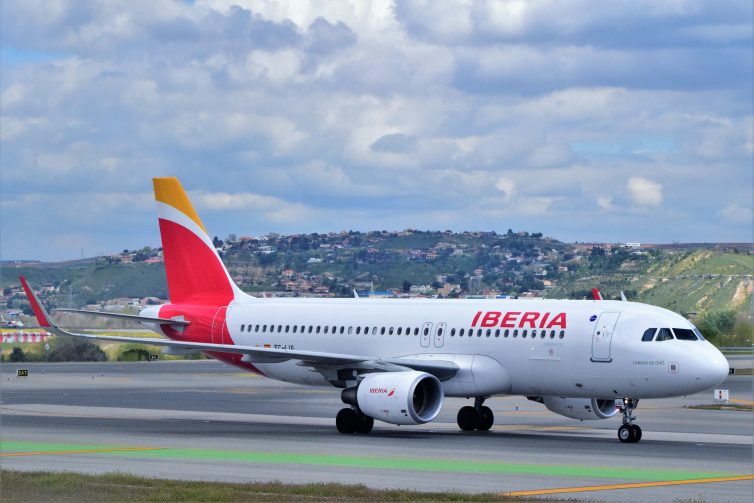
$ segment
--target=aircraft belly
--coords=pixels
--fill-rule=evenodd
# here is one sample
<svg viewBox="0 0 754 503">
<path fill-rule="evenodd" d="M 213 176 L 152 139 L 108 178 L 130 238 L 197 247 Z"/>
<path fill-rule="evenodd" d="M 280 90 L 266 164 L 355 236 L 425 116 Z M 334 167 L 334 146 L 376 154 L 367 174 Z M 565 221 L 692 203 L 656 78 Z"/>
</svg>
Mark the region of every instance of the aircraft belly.
<svg viewBox="0 0 754 503">
<path fill-rule="evenodd" d="M 296 361 L 288 361 L 276 363 L 256 363 L 251 360 L 251 363 L 263 373 L 266 377 L 290 383 L 319 386 L 331 386 L 333 385 L 318 372 L 312 368 L 298 365 Z"/>
</svg>

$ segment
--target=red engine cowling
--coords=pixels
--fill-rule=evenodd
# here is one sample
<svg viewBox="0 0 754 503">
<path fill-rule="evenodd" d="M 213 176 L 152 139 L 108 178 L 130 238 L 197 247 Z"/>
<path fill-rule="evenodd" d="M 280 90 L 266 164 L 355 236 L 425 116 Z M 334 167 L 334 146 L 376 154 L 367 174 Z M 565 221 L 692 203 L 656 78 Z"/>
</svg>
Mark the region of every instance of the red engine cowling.
<svg viewBox="0 0 754 503">
<path fill-rule="evenodd" d="M 393 424 L 402 425 L 422 424 L 434 420 L 438 415 L 443 403 L 444 393 L 440 381 L 434 376 L 424 372 L 412 371 L 402 372 L 381 372 L 368 374 L 360 383 L 356 391 L 356 404 L 363 413 L 373 418 Z"/>
<path fill-rule="evenodd" d="M 599 399 L 595 398 L 591 399 L 559 397 L 546 396 L 541 399 L 542 403 L 546 406 L 548 410 L 566 417 L 582 420 L 591 420 L 606 419 L 615 415 L 618 411 L 616 404 L 614 399 Z"/>
</svg>

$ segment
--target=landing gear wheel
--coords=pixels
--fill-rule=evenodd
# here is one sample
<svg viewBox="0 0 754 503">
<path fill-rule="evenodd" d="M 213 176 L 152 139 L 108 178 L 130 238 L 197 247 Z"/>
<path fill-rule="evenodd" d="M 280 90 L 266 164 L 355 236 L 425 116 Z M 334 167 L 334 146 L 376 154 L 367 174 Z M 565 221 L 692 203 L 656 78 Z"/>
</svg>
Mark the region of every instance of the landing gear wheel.
<svg viewBox="0 0 754 503">
<path fill-rule="evenodd" d="M 492 426 L 494 422 L 494 415 L 491 409 L 486 406 L 482 406 L 478 412 L 479 418 L 479 422 L 477 426 L 477 430 L 482 431 L 488 431 Z"/>
<path fill-rule="evenodd" d="M 358 413 L 354 410 L 350 408 L 342 408 L 338 413 L 336 417 L 336 428 L 340 433 L 349 434 L 356 432 L 356 428 L 359 421 Z"/>
<path fill-rule="evenodd" d="M 365 434 L 369 433 L 373 429 L 374 423 L 374 418 L 367 416 L 362 413 L 358 418 L 355 428 L 355 432 L 361 434 Z"/>
<path fill-rule="evenodd" d="M 632 432 L 633 436 L 633 442 L 635 443 L 640 441 L 642 437 L 642 432 L 641 428 L 637 425 L 631 425 Z"/>
<path fill-rule="evenodd" d="M 459 411 L 457 417 L 457 423 L 461 430 L 466 431 L 471 431 L 476 430 L 480 422 L 480 415 L 473 406 L 464 406 Z"/>
<path fill-rule="evenodd" d="M 623 424 L 618 430 L 618 435 L 617 433 L 618 438 L 621 443 L 632 443 L 634 436 L 634 431 L 631 425 Z"/>
</svg>

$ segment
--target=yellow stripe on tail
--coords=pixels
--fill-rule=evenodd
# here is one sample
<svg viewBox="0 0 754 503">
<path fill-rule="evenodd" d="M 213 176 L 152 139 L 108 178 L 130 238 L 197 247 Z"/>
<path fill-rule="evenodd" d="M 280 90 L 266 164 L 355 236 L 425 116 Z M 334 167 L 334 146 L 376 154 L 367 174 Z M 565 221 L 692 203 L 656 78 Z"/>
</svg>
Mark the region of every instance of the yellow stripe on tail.
<svg viewBox="0 0 754 503">
<path fill-rule="evenodd" d="M 174 177 L 165 177 L 161 178 L 153 178 L 154 190 L 156 200 L 169 205 L 175 208 L 190 218 L 206 232 L 206 230 L 194 209 L 179 180 Z"/>
</svg>

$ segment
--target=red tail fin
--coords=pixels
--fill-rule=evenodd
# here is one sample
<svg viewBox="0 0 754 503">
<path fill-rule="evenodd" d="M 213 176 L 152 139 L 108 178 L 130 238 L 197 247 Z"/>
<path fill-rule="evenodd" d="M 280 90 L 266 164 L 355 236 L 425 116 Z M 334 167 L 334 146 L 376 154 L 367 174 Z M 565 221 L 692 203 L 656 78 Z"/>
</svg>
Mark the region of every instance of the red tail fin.
<svg viewBox="0 0 754 503">
<path fill-rule="evenodd" d="M 159 225 L 161 234 L 169 294 L 172 303 L 182 303 L 205 304 L 220 306 L 227 305 L 239 290 L 231 279 L 214 246 L 178 179 L 172 178 L 153 178 L 155 196 L 158 206 Z"/>
</svg>

